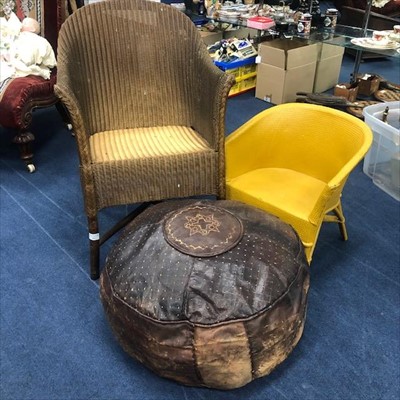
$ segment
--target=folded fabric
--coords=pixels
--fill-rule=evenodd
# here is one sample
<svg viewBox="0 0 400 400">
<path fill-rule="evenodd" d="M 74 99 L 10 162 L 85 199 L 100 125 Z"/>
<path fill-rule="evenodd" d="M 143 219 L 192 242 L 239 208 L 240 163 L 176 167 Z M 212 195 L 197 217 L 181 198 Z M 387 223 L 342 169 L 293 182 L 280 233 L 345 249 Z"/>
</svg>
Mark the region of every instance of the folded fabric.
<svg viewBox="0 0 400 400">
<path fill-rule="evenodd" d="M 56 60 L 54 52 L 49 42 L 44 38 L 32 32 L 22 32 L 12 44 L 10 50 L 10 65 L 15 68 L 14 77 L 23 77 L 31 74 L 41 76 L 46 79 L 49 79 L 50 75 L 50 69 L 56 66 Z"/>
<path fill-rule="evenodd" d="M 0 50 L 8 49 L 15 38 L 19 35 L 21 28 L 22 24 L 18 18 L 15 13 L 11 13 L 7 20 L 5 17 L 0 17 L 0 33 L 1 37 L 0 44 Z"/>
</svg>

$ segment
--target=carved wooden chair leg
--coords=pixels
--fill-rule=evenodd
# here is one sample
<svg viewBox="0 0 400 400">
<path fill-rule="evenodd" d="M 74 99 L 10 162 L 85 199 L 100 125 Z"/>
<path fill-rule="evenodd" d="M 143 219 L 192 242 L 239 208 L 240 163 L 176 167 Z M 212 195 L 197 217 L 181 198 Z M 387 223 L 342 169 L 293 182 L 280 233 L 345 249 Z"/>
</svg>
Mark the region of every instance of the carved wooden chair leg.
<svg viewBox="0 0 400 400">
<path fill-rule="evenodd" d="M 36 169 L 33 163 L 33 153 L 31 144 L 35 139 L 34 135 L 28 131 L 20 131 L 13 139 L 13 143 L 17 144 L 19 148 L 20 154 L 20 158 L 24 161 L 29 172 L 33 173 Z"/>
</svg>

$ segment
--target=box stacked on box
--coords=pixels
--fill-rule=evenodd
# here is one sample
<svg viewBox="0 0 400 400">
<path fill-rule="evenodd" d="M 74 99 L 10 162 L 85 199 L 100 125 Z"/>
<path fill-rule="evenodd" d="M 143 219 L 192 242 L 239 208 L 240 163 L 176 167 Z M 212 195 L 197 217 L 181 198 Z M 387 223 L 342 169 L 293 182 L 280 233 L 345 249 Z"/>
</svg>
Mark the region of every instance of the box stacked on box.
<svg viewBox="0 0 400 400">
<path fill-rule="evenodd" d="M 377 186 L 397 200 L 400 200 L 400 101 L 380 103 L 365 107 L 363 111 L 364 119 L 373 132 L 374 139 L 371 147 L 364 160 L 363 169 L 364 173 L 371 177 L 373 181 Z M 387 118 L 386 123 L 382 120 Z M 387 114 L 386 118 L 384 114 Z"/>
<path fill-rule="evenodd" d="M 291 40 L 277 39 L 270 41 L 261 43 L 258 49 L 260 63 L 257 68 L 257 74 L 256 97 L 265 101 L 277 104 L 296 101 L 296 92 L 312 92 L 313 88 L 318 52 L 318 48 L 317 44 L 308 44 L 300 40 Z"/>
<path fill-rule="evenodd" d="M 235 78 L 236 82 L 231 89 L 228 96 L 232 96 L 238 94 L 256 87 L 257 67 L 255 61 L 256 57 L 251 57 L 246 59 L 229 62 L 214 61 L 215 65 L 227 73 L 232 74 Z"/>
<path fill-rule="evenodd" d="M 316 69 L 313 90 L 314 93 L 321 93 L 334 87 L 338 83 L 342 62 L 344 52 L 344 48 L 339 46 L 322 43 L 318 43 L 318 53 Z"/>
</svg>

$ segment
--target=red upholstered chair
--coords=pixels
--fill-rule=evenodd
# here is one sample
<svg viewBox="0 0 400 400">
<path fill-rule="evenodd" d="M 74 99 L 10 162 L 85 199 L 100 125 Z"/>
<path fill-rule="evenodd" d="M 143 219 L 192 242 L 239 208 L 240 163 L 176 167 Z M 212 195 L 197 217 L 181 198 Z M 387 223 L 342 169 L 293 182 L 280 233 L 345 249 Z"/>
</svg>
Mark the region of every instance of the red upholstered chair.
<svg viewBox="0 0 400 400">
<path fill-rule="evenodd" d="M 33 134 L 30 130 L 32 119 L 32 112 L 36 109 L 56 105 L 64 120 L 67 121 L 65 112 L 54 93 L 54 85 L 56 81 L 56 67 L 52 72 L 49 80 L 36 76 L 31 75 L 24 77 L 15 78 L 7 82 L 0 96 L 0 125 L 5 128 L 14 130 L 16 132 L 13 141 L 19 146 L 21 159 L 25 162 L 29 172 L 34 172 L 32 144 L 35 138 Z M 50 0 L 25 2 L 21 0 L 16 2 L 16 14 L 21 20 L 27 16 L 35 17 L 40 22 L 41 28 L 41 35 L 45 37 L 50 43 L 56 53 L 58 33 L 62 23 L 68 14 L 65 0 Z"/>
</svg>

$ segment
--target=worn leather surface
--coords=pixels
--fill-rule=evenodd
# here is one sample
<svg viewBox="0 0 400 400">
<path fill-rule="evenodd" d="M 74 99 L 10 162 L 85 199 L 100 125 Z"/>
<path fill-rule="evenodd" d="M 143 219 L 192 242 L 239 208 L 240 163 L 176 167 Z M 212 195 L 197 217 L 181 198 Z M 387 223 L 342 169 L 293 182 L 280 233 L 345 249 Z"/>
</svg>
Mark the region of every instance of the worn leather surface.
<svg viewBox="0 0 400 400">
<path fill-rule="evenodd" d="M 206 201 L 185 200 L 162 203 L 147 210 L 128 226 L 110 253 L 101 277 L 101 298 L 113 331 L 123 347 L 129 354 L 160 375 L 188 385 L 205 386 L 223 389 L 236 388 L 267 374 L 286 358 L 300 339 L 304 327 L 309 281 L 309 269 L 299 237 L 290 226 L 256 208 L 232 201 L 210 202 Z M 215 206 L 216 204 L 239 218 L 243 226 L 243 237 L 235 247 L 219 255 L 208 257 L 193 257 L 175 249 L 164 238 L 163 225 L 171 213 L 188 206 Z"/>
<path fill-rule="evenodd" d="M 243 226 L 240 219 L 226 210 L 212 205 L 194 205 L 178 209 L 170 213 L 164 221 L 163 228 L 164 238 L 172 247 L 185 254 L 197 257 L 206 257 L 219 255 L 231 249 L 236 246 L 243 236 Z"/>
</svg>

